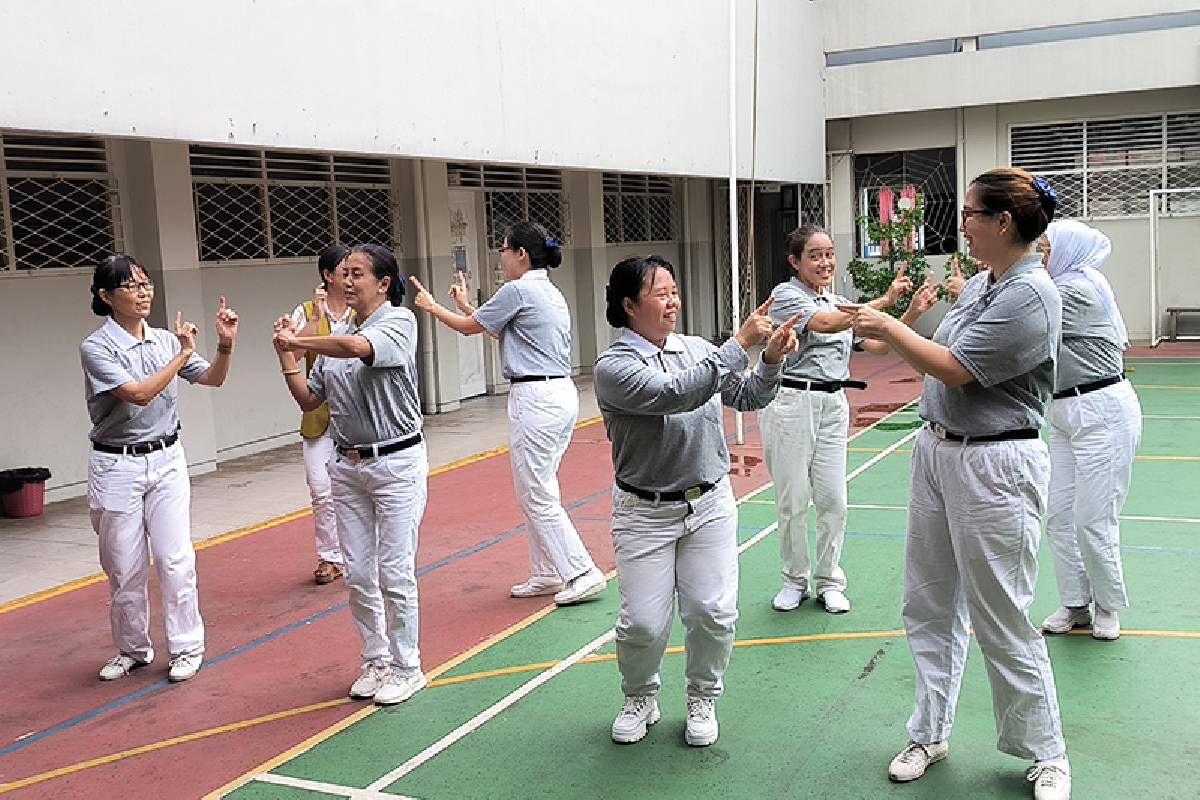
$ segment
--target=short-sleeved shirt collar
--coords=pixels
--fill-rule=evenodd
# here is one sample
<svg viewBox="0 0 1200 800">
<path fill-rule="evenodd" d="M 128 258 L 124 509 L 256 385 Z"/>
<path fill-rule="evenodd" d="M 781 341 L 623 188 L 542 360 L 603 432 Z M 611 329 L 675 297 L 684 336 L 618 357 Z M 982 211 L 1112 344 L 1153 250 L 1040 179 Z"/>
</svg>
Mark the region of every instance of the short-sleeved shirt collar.
<svg viewBox="0 0 1200 800">
<path fill-rule="evenodd" d="M 626 328 L 620 339 L 634 349 L 640 357 L 647 358 L 656 355 L 661 352 L 680 353 L 684 351 L 684 345 L 682 339 L 675 333 L 670 333 L 661 349 L 656 345 L 631 329 Z"/>
<path fill-rule="evenodd" d="M 147 339 L 140 340 L 136 338 L 125 329 L 110 315 L 102 327 L 106 335 L 111 339 L 116 346 L 122 350 L 129 350 L 144 343 Z M 146 326 L 143 322 L 143 330 L 146 331 Z"/>
<path fill-rule="evenodd" d="M 794 276 L 789 280 L 798 288 L 807 295 L 817 301 L 832 303 L 834 298 L 831 292 L 826 287 L 818 291 L 814 290 L 809 286 L 797 277 Z"/>
<path fill-rule="evenodd" d="M 988 283 L 988 289 L 996 285 L 1030 272 L 1036 269 L 1042 268 L 1041 256 L 1037 255 L 1031 254 L 1018 259 L 1005 273 L 999 280 L 995 279 L 994 274 L 990 275 Z"/>
<path fill-rule="evenodd" d="M 539 268 L 529 268 L 518 280 L 549 280 L 548 270 Z"/>
<path fill-rule="evenodd" d="M 385 300 L 368 318 L 357 322 L 357 328 L 360 329 L 367 327 L 377 322 L 385 316 L 393 306 L 389 300 Z"/>
</svg>

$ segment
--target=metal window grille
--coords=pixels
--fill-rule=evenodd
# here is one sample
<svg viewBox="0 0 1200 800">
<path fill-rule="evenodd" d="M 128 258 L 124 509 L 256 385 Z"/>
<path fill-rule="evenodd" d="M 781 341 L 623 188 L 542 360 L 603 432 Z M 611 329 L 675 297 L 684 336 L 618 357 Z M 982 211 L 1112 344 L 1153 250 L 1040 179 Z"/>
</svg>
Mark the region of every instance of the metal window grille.
<svg viewBox="0 0 1200 800">
<path fill-rule="evenodd" d="M 5 133 L 0 138 L 0 242 L 0 271 L 60 268 L 92 267 L 105 255 L 122 249 L 122 237 L 116 180 L 111 174 L 106 143 L 103 139 Z"/>
<path fill-rule="evenodd" d="M 676 238 L 678 212 L 675 181 L 666 177 L 609 173 L 603 175 L 605 239 L 609 243 L 671 242 Z"/>
<path fill-rule="evenodd" d="M 888 187 L 899 193 L 904 186 L 913 185 L 924 201 L 923 247 L 929 255 L 952 254 L 957 248 L 956 148 L 937 149 L 858 155 L 855 159 L 855 178 L 858 216 L 879 217 L 879 188 Z M 865 226 L 859 225 L 857 253 L 868 254 Z"/>
<path fill-rule="evenodd" d="M 516 166 L 451 163 L 448 167 L 448 184 L 453 187 L 484 190 L 487 237 L 488 247 L 493 249 L 502 246 L 505 233 L 511 225 L 526 220 L 543 225 L 549 234 L 565 244 L 570 242 L 569 203 L 562 186 L 561 173 L 557 170 Z"/>
<path fill-rule="evenodd" d="M 1200 178 L 1200 112 L 1179 113 L 1014 126 L 1010 129 L 1010 163 L 1048 178 L 1061 198 L 1057 217 L 1093 218 L 1138 217 L 1148 214 L 1148 197 L 1151 190 L 1194 186 Z M 1192 213 L 1171 207 L 1172 202 L 1178 205 L 1179 196 L 1160 195 L 1166 213 Z"/>
<path fill-rule="evenodd" d="M 353 244 L 367 242 L 397 248 L 397 206 L 391 194 L 389 162 L 383 159 L 312 153 L 192 145 L 190 153 L 200 261 L 226 261 L 313 257 L 332 241 Z"/>
<path fill-rule="evenodd" d="M 717 309 L 719 330 L 723 332 L 723 338 L 733 334 L 729 327 L 731 323 L 731 308 L 733 301 L 729 228 L 729 201 L 728 184 L 723 181 L 714 181 L 712 185 L 714 193 L 719 257 L 717 268 L 718 276 Z M 751 186 L 747 183 L 739 183 L 737 190 L 739 273 L 739 287 L 738 296 L 739 319 L 745 319 L 754 308 L 755 289 L 754 285 L 755 271 L 749 260 L 749 213 Z"/>
<path fill-rule="evenodd" d="M 800 184 L 800 201 L 799 218 L 801 224 L 809 223 L 828 228 L 827 207 L 827 184 Z"/>
</svg>

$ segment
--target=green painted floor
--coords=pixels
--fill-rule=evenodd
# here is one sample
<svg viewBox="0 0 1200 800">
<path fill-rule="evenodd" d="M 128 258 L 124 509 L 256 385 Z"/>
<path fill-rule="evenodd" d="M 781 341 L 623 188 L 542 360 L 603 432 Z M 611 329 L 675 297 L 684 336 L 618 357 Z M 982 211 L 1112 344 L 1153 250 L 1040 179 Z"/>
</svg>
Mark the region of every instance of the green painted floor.
<svg viewBox="0 0 1200 800">
<path fill-rule="evenodd" d="M 771 534 L 741 556 L 741 618 L 725 696 L 719 703 L 721 739 L 709 749 L 684 745 L 683 655 L 669 652 L 663 665 L 662 720 L 639 745 L 613 745 L 607 731 L 622 702 L 612 644 L 557 676 L 437 756 L 365 797 L 506 798 L 1029 798 L 1024 762 L 997 752 L 989 691 L 979 649 L 972 645 L 949 758 L 913 785 L 893 785 L 885 778 L 888 761 L 905 743 L 914 679 L 909 649 L 898 630 L 910 446 L 908 442 L 856 475 L 850 485 L 851 510 L 844 559 L 854 610 L 847 615 L 829 616 L 811 601 L 790 615 L 771 611 L 770 600 L 778 586 L 777 541 Z M 1200 366 L 1137 361 L 1131 364 L 1147 420 L 1122 531 L 1124 560 L 1133 607 L 1121 615 L 1126 634 L 1116 643 L 1099 643 L 1086 636 L 1049 637 L 1077 798 L 1200 798 L 1200 689 L 1194 666 L 1200 654 L 1200 419 L 1160 419 L 1200 415 Z M 459 665 L 409 702 L 371 715 L 273 770 L 275 776 L 363 789 L 514 690 L 610 629 L 618 606 L 615 585 L 599 601 L 552 613 Z M 850 474 L 918 425 L 911 408 L 851 441 Z M 743 542 L 775 522 L 770 489 L 753 494 L 740 508 Z M 330 797 L 316 787 L 282 786 L 255 780 L 231 793 L 236 799 Z M 1038 595 L 1030 617 L 1037 623 L 1058 606 L 1048 548 L 1043 547 Z M 683 640 L 677 623 L 671 645 Z"/>
</svg>

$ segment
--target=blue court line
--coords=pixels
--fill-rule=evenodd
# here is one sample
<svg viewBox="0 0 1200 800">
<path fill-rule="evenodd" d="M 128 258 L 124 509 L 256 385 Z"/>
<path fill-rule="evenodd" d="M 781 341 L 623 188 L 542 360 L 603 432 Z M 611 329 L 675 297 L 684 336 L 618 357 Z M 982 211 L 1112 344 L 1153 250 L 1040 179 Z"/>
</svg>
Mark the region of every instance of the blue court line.
<svg viewBox="0 0 1200 800">
<path fill-rule="evenodd" d="M 0 757 L 14 753 L 40 741 L 175 685 L 164 679 L 154 683 L 43 730 L 26 736 L 0 749 Z M 209 669 L 341 610 L 348 608 L 348 602 L 343 602 L 284 626 L 205 662 L 201 671 Z M 523 523 L 511 529 L 416 570 L 416 577 L 422 577 L 436 570 L 452 564 L 521 533 L 526 530 L 527 524 Z M 611 486 L 563 506 L 565 510 L 571 511 L 603 497 L 611 493 Z"/>
</svg>

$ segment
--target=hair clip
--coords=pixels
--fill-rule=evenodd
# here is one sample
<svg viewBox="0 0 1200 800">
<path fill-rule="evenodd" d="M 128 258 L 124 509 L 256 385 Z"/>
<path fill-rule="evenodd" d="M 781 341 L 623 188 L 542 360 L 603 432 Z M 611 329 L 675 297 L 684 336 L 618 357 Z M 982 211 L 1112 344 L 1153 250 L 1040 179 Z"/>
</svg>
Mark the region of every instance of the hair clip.
<svg viewBox="0 0 1200 800">
<path fill-rule="evenodd" d="M 1057 206 L 1058 201 L 1058 196 L 1048 180 L 1043 177 L 1039 176 L 1034 178 L 1033 185 L 1039 195 L 1050 200 Z"/>
<path fill-rule="evenodd" d="M 561 246 L 558 241 L 555 237 L 551 236 L 545 240 L 545 247 L 549 249 L 557 249 Z"/>
</svg>

